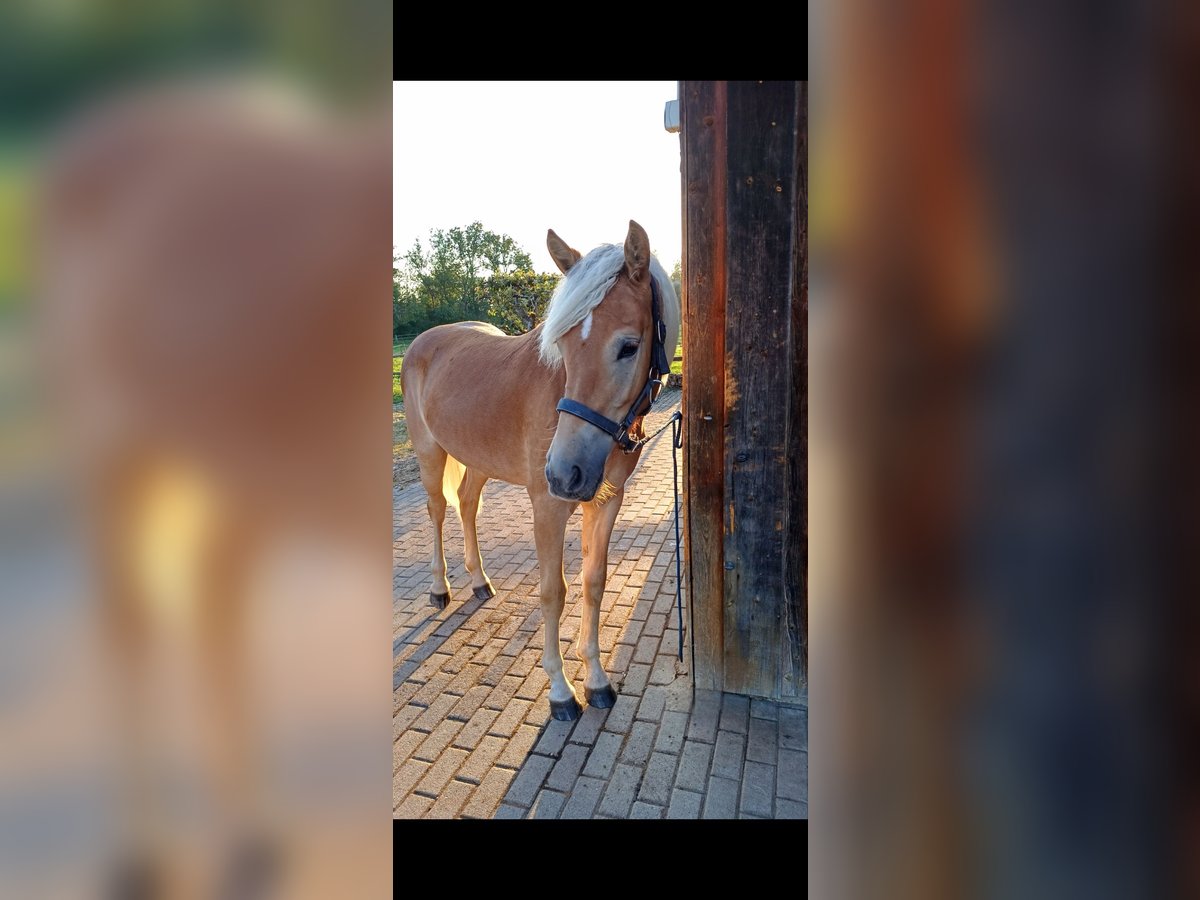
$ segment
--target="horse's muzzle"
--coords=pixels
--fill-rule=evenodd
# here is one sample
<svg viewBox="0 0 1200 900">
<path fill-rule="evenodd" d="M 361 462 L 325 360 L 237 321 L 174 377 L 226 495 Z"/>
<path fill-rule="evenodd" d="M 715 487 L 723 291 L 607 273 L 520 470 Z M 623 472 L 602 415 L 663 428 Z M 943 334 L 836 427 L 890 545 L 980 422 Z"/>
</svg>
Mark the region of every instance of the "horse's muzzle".
<svg viewBox="0 0 1200 900">
<path fill-rule="evenodd" d="M 609 447 L 604 447 L 605 452 L 596 459 L 579 458 L 558 460 L 551 455 L 545 468 L 545 473 L 550 493 L 557 498 L 570 501 L 587 502 L 593 498 L 603 481 L 605 464 L 608 455 Z"/>
</svg>

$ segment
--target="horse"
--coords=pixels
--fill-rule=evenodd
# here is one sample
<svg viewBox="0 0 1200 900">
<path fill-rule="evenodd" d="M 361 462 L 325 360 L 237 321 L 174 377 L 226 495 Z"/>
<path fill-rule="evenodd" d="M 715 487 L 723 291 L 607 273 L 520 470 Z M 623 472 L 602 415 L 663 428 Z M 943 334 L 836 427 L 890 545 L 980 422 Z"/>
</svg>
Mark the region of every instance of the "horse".
<svg viewBox="0 0 1200 900">
<path fill-rule="evenodd" d="M 294 91 L 232 80 L 148 85 L 114 94 L 70 119 L 50 151 L 38 194 L 39 303 L 46 365 L 89 563 L 90 595 L 110 669 L 100 681 L 114 685 L 115 785 L 113 888 L 119 894 L 244 894 L 268 867 L 279 884 L 300 871 L 343 866 L 346 879 L 362 878 L 386 850 L 370 837 L 376 812 L 354 819 L 293 801 L 279 817 L 280 797 L 303 795 L 278 779 L 281 742 L 268 729 L 289 728 L 288 753 L 329 753 L 329 719 L 347 734 L 372 727 L 368 712 L 350 714 L 344 696 L 369 696 L 377 677 L 368 673 L 378 630 L 378 598 L 391 596 L 387 575 L 389 502 L 380 485 L 390 469 L 382 383 L 384 336 L 390 228 L 391 130 L 386 116 L 338 117 Z M 201 828 L 159 788 L 165 770 L 210 798 L 212 812 Z M 302 645 L 305 664 L 289 669 L 286 695 L 268 681 L 280 655 L 298 655 Z M 182 709 L 204 740 L 178 737 Z M 338 821 L 345 838 L 321 833 L 322 821 Z M 306 584 L 289 586 L 280 575 L 303 570 Z M 163 683 L 185 683 L 170 695 L 157 688 Z"/>
<path fill-rule="evenodd" d="M 576 720 L 583 710 L 564 673 L 558 631 L 567 589 L 563 571 L 564 536 L 568 519 L 582 503 L 583 593 L 585 607 L 576 650 L 586 665 L 585 700 L 591 707 L 610 708 L 617 696 L 600 662 L 598 634 L 610 536 L 623 501 L 625 484 L 637 465 L 645 439 L 642 422 L 662 386 L 679 333 L 680 304 L 666 271 L 652 254 L 645 230 L 631 219 L 624 244 L 604 244 L 584 256 L 549 229 L 546 247 L 564 277 L 553 294 L 544 321 L 525 334 L 511 337 L 485 322 L 466 322 L 439 326 L 420 333 L 407 350 L 401 377 L 410 438 L 417 457 L 433 530 L 431 605 L 444 610 L 450 599 L 441 529 L 448 503 L 458 511 L 463 527 L 466 566 L 475 598 L 488 599 L 495 595 L 480 554 L 476 522 L 485 483 L 493 478 L 526 487 L 532 505 L 545 636 L 542 664 L 549 678 L 550 715 L 560 721 Z"/>
</svg>

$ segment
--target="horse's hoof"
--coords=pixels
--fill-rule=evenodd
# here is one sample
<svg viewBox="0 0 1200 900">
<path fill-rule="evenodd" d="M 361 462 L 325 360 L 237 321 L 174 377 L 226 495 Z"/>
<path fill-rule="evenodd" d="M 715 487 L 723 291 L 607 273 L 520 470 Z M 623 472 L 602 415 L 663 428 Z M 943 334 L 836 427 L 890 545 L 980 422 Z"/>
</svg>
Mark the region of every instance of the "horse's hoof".
<svg viewBox="0 0 1200 900">
<path fill-rule="evenodd" d="M 582 709 L 580 705 L 576 699 L 573 697 L 564 701 L 550 701 L 550 708 L 552 719 L 560 721 L 574 721 L 581 715 Z"/>
<path fill-rule="evenodd" d="M 489 583 L 473 589 L 473 595 L 475 599 L 486 600 L 495 596 L 495 588 Z"/>
<path fill-rule="evenodd" d="M 448 593 L 439 594 L 431 591 L 430 596 L 430 605 L 431 605 L 439 609 L 444 609 L 448 606 L 450 597 Z"/>
<path fill-rule="evenodd" d="M 613 707 L 616 704 L 617 694 L 610 684 L 600 689 L 593 690 L 585 686 L 585 697 L 588 705 L 597 708 L 605 709 Z"/>
</svg>

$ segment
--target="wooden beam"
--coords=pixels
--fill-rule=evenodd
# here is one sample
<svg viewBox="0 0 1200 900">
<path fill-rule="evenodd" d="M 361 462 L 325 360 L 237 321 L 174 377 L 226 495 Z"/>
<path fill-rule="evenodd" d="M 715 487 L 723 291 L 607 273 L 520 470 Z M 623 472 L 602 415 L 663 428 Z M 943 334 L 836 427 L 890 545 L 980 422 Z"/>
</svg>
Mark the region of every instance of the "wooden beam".
<svg viewBox="0 0 1200 900">
<path fill-rule="evenodd" d="M 796 88 L 793 224 L 792 297 L 788 342 L 792 383 L 786 432 L 789 500 L 784 512 L 784 570 L 785 630 L 781 661 L 780 695 L 785 698 L 802 696 L 807 682 L 807 509 L 807 299 L 808 277 L 807 215 L 808 209 L 807 82 L 799 82 Z"/>
<path fill-rule="evenodd" d="M 750 82 L 728 84 L 726 253 L 728 313 L 726 320 L 725 425 L 724 636 L 724 690 L 773 697 L 782 697 L 787 613 L 784 584 L 786 520 L 790 519 L 788 412 L 794 397 L 790 343 L 793 287 L 796 103 L 796 82 Z"/>
<path fill-rule="evenodd" d="M 683 345 L 690 369 L 683 387 L 685 454 L 687 581 L 692 634 L 694 683 L 698 689 L 721 690 L 724 684 L 723 535 L 724 452 L 725 266 L 726 242 L 725 209 L 726 185 L 726 85 L 722 82 L 680 82 L 684 221 L 683 289 L 684 293 Z"/>
</svg>

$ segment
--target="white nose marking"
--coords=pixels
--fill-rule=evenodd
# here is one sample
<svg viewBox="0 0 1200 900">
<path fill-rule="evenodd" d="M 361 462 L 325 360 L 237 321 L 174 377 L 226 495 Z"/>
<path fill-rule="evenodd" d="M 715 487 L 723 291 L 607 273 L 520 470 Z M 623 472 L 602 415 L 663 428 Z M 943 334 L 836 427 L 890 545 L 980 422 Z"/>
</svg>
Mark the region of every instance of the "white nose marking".
<svg viewBox="0 0 1200 900">
<path fill-rule="evenodd" d="M 588 338 L 592 324 L 593 317 L 591 312 L 589 312 L 583 321 L 582 326 L 581 338 L 584 342 Z"/>
</svg>

